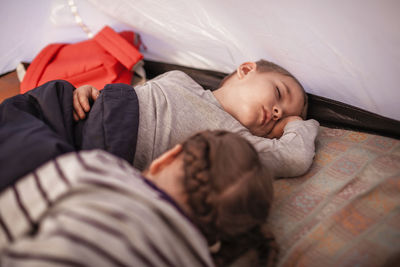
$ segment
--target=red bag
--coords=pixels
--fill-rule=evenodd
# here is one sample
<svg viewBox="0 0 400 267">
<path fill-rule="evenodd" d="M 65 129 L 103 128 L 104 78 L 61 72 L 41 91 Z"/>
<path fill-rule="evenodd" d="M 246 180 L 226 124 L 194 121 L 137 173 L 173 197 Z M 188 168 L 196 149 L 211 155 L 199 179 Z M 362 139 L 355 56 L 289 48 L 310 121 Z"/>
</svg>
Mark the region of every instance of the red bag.
<svg viewBox="0 0 400 267">
<path fill-rule="evenodd" d="M 117 33 L 106 25 L 93 39 L 73 44 L 51 44 L 45 47 L 35 58 L 28 68 L 20 86 L 20 92 L 24 93 L 51 80 L 60 79 L 67 80 L 76 87 L 87 84 L 89 84 L 99 89 L 110 83 L 122 83 L 131 84 L 133 69 L 136 64 L 143 59 L 143 55 L 139 52 L 140 42 L 140 37 L 133 32 L 128 31 Z"/>
</svg>

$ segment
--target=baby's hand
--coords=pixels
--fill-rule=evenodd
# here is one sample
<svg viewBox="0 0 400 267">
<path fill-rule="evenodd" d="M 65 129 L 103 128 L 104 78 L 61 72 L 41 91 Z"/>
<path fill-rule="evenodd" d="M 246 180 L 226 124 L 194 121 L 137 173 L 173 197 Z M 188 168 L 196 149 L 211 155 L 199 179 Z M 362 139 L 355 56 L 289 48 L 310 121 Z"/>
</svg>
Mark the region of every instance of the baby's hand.
<svg viewBox="0 0 400 267">
<path fill-rule="evenodd" d="M 292 121 L 298 120 L 302 120 L 302 118 L 298 116 L 289 116 L 282 119 L 281 119 L 276 123 L 271 131 L 266 137 L 271 139 L 276 138 L 280 138 L 283 134 L 286 124 Z"/>
<path fill-rule="evenodd" d="M 85 112 L 89 112 L 90 111 L 90 107 L 89 100 L 91 99 L 95 101 L 98 98 L 99 94 L 99 90 L 98 90 L 94 87 L 90 85 L 83 85 L 83 86 L 76 88 L 73 93 L 73 105 L 74 109 L 73 114 L 74 120 L 77 121 L 80 119 L 85 119 L 86 115 Z"/>
</svg>

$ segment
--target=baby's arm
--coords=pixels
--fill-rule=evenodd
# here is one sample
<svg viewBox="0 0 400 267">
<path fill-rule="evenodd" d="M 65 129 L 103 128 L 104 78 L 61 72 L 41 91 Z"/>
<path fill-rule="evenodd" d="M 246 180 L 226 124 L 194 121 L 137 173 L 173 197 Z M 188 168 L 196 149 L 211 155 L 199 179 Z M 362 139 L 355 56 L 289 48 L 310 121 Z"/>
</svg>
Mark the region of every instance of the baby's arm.
<svg viewBox="0 0 400 267">
<path fill-rule="evenodd" d="M 268 139 L 260 140 L 255 145 L 263 161 L 273 172 L 276 177 L 292 177 L 304 174 L 312 164 L 315 153 L 315 139 L 318 133 L 319 123 L 313 119 L 305 121 L 297 119 L 289 122 L 285 125 L 283 135 L 278 139 Z"/>
<path fill-rule="evenodd" d="M 99 90 L 94 87 L 90 85 L 83 85 L 83 86 L 76 88 L 73 93 L 73 108 L 74 106 L 73 115 L 73 116 L 76 122 L 80 119 L 85 119 L 86 115 L 85 113 L 90 111 L 90 106 L 89 101 L 91 100 L 95 101 L 98 98 L 99 94 Z"/>
</svg>

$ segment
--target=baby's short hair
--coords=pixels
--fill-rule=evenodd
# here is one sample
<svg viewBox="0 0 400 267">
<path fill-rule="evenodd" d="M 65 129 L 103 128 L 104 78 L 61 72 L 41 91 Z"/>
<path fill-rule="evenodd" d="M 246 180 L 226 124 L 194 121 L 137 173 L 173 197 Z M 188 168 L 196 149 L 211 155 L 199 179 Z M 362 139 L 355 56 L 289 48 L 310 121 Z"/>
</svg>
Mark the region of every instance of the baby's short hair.
<svg viewBox="0 0 400 267">
<path fill-rule="evenodd" d="M 304 88 L 297 78 L 287 70 L 284 68 L 272 62 L 263 59 L 259 59 L 261 60 L 256 61 L 256 70 L 261 73 L 274 72 L 287 76 L 291 77 L 300 87 L 303 93 L 304 101 L 303 109 L 302 110 L 300 115 L 302 119 L 306 119 L 307 115 L 308 103 L 308 97 L 304 89 Z M 236 72 L 236 70 L 230 74 L 223 79 L 220 84 L 221 87 L 230 77 L 232 77 Z"/>
</svg>

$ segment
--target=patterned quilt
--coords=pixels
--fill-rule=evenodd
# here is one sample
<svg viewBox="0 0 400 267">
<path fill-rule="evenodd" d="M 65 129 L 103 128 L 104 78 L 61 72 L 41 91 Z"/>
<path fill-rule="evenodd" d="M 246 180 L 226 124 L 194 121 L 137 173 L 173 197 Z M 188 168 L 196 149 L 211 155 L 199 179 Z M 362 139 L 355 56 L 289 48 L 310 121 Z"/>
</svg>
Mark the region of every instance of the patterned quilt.
<svg viewBox="0 0 400 267">
<path fill-rule="evenodd" d="M 306 175 L 292 179 L 282 179 L 275 182 L 275 200 L 268 224 L 274 233 L 281 249 L 278 266 L 382 266 L 400 254 L 400 140 L 358 132 L 321 127 L 316 143 L 317 154 L 310 170 Z"/>
</svg>

